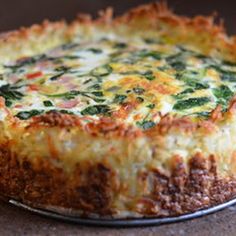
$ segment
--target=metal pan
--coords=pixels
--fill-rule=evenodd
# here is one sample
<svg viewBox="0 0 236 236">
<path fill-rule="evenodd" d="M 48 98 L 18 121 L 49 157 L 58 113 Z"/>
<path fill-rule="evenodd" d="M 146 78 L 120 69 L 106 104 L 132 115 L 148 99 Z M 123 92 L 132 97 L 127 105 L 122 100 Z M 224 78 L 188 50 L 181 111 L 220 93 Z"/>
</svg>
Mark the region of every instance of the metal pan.
<svg viewBox="0 0 236 236">
<path fill-rule="evenodd" d="M 162 224 L 173 223 L 193 219 L 199 217 L 219 211 L 236 203 L 236 199 L 232 199 L 232 200 L 210 208 L 200 210 L 196 212 L 179 216 L 174 217 L 158 218 L 152 218 L 130 219 L 101 219 L 83 218 L 60 214 L 50 211 L 42 209 L 34 208 L 14 200 L 7 200 L 11 204 L 24 209 L 31 212 L 44 216 L 55 219 L 78 224 L 81 225 L 93 226 L 108 227 L 122 227 L 153 226 Z"/>
</svg>

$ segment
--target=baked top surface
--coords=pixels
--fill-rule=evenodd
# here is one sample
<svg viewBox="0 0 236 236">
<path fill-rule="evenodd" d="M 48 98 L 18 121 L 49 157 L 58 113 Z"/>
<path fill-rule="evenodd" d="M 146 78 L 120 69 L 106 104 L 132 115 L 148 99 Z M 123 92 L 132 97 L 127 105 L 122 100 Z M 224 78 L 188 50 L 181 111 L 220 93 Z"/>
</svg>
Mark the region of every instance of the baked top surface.
<svg viewBox="0 0 236 236">
<path fill-rule="evenodd" d="M 236 63 L 207 56 L 195 49 L 190 49 L 179 44 L 172 45 L 164 42 L 160 39 L 145 38 L 137 36 L 131 40 L 113 33 L 107 36 L 103 36 L 80 43 L 76 40 L 51 49 L 42 54 L 31 57 L 23 57 L 15 61 L 11 61 L 3 65 L 1 80 L 0 94 L 5 100 L 5 104 L 14 117 L 24 120 L 51 111 L 74 114 L 80 117 L 86 116 L 96 119 L 100 117 L 109 117 L 118 121 L 134 125 L 146 129 L 154 126 L 167 114 L 179 117 L 188 116 L 194 119 L 207 119 L 215 108 L 220 104 L 222 112 L 226 112 L 229 106 L 229 102 L 236 92 Z"/>
</svg>

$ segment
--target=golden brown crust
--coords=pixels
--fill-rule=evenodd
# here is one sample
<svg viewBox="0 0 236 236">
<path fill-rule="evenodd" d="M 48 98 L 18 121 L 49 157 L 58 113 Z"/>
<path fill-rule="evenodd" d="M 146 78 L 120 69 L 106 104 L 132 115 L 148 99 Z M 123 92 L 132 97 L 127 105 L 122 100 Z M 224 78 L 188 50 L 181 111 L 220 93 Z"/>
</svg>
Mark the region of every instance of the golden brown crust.
<svg viewBox="0 0 236 236">
<path fill-rule="evenodd" d="M 83 215 L 97 214 L 98 216 L 129 217 L 155 216 L 160 217 L 178 215 L 191 212 L 223 202 L 235 197 L 236 192 L 235 165 L 235 150 L 234 145 L 236 140 L 235 109 L 235 97 L 231 102 L 229 111 L 222 114 L 219 107 L 214 110 L 208 120 L 194 121 L 186 117 L 180 118 L 167 115 L 163 117 L 157 126 L 147 131 L 142 131 L 134 127 L 120 123 L 110 118 L 92 119 L 88 117 L 82 117 L 54 112 L 34 117 L 26 121 L 22 121 L 10 115 L 1 99 L 0 106 L 6 113 L 7 117 L 0 125 L 0 194 L 28 203 L 33 206 L 63 208 L 76 210 Z M 93 21 L 88 15 L 80 15 L 76 21 L 69 25 L 63 22 L 55 23 L 46 23 L 3 35 L 0 39 L 0 54 L 10 55 L 0 59 L 1 63 L 21 57 L 40 53 L 49 48 L 68 41 L 73 37 L 83 34 L 87 37 L 94 37 L 98 31 L 105 32 L 115 29 L 117 33 L 129 35 L 143 33 L 155 37 L 159 35 L 169 43 L 181 43 L 194 47 L 207 54 L 229 60 L 236 61 L 236 39 L 227 37 L 223 26 L 214 24 L 214 18 L 198 16 L 192 19 L 175 15 L 163 4 L 155 3 L 141 6 L 116 19 L 112 19 L 112 10 L 108 9 L 100 14 L 100 18 Z M 35 47 L 36 37 L 40 47 Z"/>
<path fill-rule="evenodd" d="M 72 209 L 80 215 L 85 216 L 91 216 L 91 214 L 97 214 L 100 216 L 110 217 L 115 216 L 116 210 L 114 207 L 115 196 L 119 195 L 121 188 L 116 183 L 117 177 L 110 167 L 106 166 L 102 163 L 93 163 L 88 161 L 77 165 L 76 169 L 69 175 L 61 169 L 51 165 L 48 161 L 39 159 L 36 165 L 26 159 L 19 162 L 17 155 L 10 154 L 2 145 L 0 155 L 0 191 L 6 196 L 29 204 L 35 207 L 44 207 L 58 209 Z M 156 168 L 148 172 L 143 171 L 138 174 L 139 182 L 144 186 L 151 185 L 151 189 L 148 194 L 144 191 L 142 195 L 127 202 L 129 211 L 134 215 L 138 213 L 142 216 L 154 216 L 159 217 L 180 215 L 218 204 L 231 199 L 236 196 L 236 179 L 230 177 L 226 179 L 220 178 L 217 174 L 215 161 L 213 155 L 206 159 L 199 153 L 189 160 L 189 170 L 187 173 L 185 165 L 179 156 L 173 157 L 172 170 L 171 175 L 166 175 Z"/>
</svg>

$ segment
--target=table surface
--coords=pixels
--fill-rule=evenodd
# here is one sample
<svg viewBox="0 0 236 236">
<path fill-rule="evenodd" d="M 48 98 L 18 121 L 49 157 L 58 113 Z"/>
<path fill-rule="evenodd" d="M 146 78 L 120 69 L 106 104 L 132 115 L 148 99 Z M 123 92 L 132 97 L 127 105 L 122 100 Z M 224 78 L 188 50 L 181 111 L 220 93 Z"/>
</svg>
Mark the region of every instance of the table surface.
<svg viewBox="0 0 236 236">
<path fill-rule="evenodd" d="M 203 217 L 179 223 L 162 225 L 161 226 L 149 227 L 123 228 L 116 228 L 90 227 L 67 223 L 40 216 L 8 204 L 4 202 L 0 202 L 0 235 L 58 235 L 56 236 L 65 235 L 81 235 L 85 236 L 89 235 L 104 236 L 102 235 L 111 236 L 119 236 L 123 235 L 128 236 L 138 236 L 153 235 L 157 236 L 161 235 L 174 236 L 180 236 L 189 235 L 193 236 L 197 235 L 204 236 L 226 236 L 235 236 L 236 209 L 236 205 L 230 207 L 222 211 Z"/>
</svg>

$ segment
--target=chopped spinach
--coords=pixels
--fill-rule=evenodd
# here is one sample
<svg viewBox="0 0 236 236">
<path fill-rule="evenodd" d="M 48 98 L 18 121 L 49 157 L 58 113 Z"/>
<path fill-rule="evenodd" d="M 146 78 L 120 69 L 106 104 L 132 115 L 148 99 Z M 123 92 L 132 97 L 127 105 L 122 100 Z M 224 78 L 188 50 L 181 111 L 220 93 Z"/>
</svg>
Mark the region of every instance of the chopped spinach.
<svg viewBox="0 0 236 236">
<path fill-rule="evenodd" d="M 115 43 L 114 48 L 121 49 L 123 49 L 127 47 L 127 44 L 122 42 L 118 42 L 120 43 Z"/>
<path fill-rule="evenodd" d="M 97 115 L 101 114 L 108 115 L 110 113 L 110 109 L 109 106 L 105 105 L 93 105 L 95 106 L 90 106 L 81 111 L 81 114 L 84 115 Z"/>
<path fill-rule="evenodd" d="M 218 65 L 214 64 L 215 65 L 210 65 L 209 68 L 213 68 L 214 69 L 221 74 L 220 75 L 220 76 L 223 81 L 236 82 L 236 72 L 228 70 L 226 70 L 220 67 L 222 66 Z"/>
<path fill-rule="evenodd" d="M 222 64 L 229 66 L 236 66 L 236 62 L 229 61 L 225 60 L 224 60 L 223 59 Z"/>
<path fill-rule="evenodd" d="M 144 102 L 144 99 L 141 97 L 137 97 L 136 99 L 138 103 L 140 103 Z"/>
<path fill-rule="evenodd" d="M 140 58 L 145 58 L 150 57 L 157 60 L 160 60 L 162 57 L 161 53 L 156 51 L 150 51 L 146 49 L 142 49 L 144 50 L 141 50 L 137 52 L 136 51 L 134 55 Z"/>
<path fill-rule="evenodd" d="M 95 54 L 101 54 L 103 51 L 101 49 L 97 48 L 90 48 L 86 50 L 89 51 Z"/>
<path fill-rule="evenodd" d="M 116 94 L 114 99 L 113 102 L 114 103 L 122 104 L 127 97 L 126 95 L 122 95 Z"/>
<path fill-rule="evenodd" d="M 186 69 L 186 64 L 183 62 L 182 53 L 179 53 L 169 56 L 166 58 L 165 59 L 168 65 L 169 65 L 173 68 L 178 71 L 182 71 Z"/>
<path fill-rule="evenodd" d="M 185 97 L 187 93 L 188 94 L 196 92 L 195 91 L 195 90 L 191 88 L 188 88 L 183 91 L 175 95 L 172 96 L 177 99 L 181 99 Z"/>
<path fill-rule="evenodd" d="M 103 92 L 101 91 L 95 91 L 91 92 L 91 94 L 97 97 L 102 97 L 103 96 Z"/>
<path fill-rule="evenodd" d="M 68 100 L 73 99 L 78 95 L 82 93 L 81 92 L 76 90 L 73 90 L 65 93 L 57 94 L 49 94 L 45 95 L 48 97 L 59 98 L 64 98 Z"/>
<path fill-rule="evenodd" d="M 155 104 L 150 104 L 146 106 L 150 109 L 153 109 L 155 106 Z"/>
<path fill-rule="evenodd" d="M 49 100 L 45 100 L 47 101 L 43 101 L 43 103 L 45 107 L 49 107 L 53 106 L 53 103 Z"/>
<path fill-rule="evenodd" d="M 183 81 L 185 84 L 192 88 L 196 90 L 207 89 L 210 87 L 207 83 L 203 82 L 200 82 L 199 79 L 193 77 L 193 76 L 192 72 L 190 77 L 188 74 L 189 73 L 179 73 L 178 75 L 177 73 L 176 79 Z"/>
<path fill-rule="evenodd" d="M 155 126 L 156 125 L 155 122 L 154 122 L 150 120 L 143 120 L 145 121 L 140 121 L 136 122 L 137 125 L 144 130 L 150 129 L 151 128 Z"/>
<path fill-rule="evenodd" d="M 160 44 L 160 41 L 156 40 L 158 39 L 149 38 L 145 38 L 143 39 L 146 44 Z"/>
<path fill-rule="evenodd" d="M 134 93 L 138 94 L 139 95 L 143 94 L 145 91 L 146 90 L 140 87 L 136 87 L 134 88 L 133 89 Z"/>
<path fill-rule="evenodd" d="M 219 86 L 221 87 L 215 88 L 213 89 L 213 93 L 217 99 L 218 104 L 220 104 L 224 106 L 227 106 L 228 105 L 228 101 L 233 97 L 234 93 L 230 90 L 228 86 L 224 85 Z"/>
<path fill-rule="evenodd" d="M 4 69 L 5 68 L 11 69 L 14 74 L 16 72 L 24 66 L 27 66 L 32 65 L 39 61 L 47 59 L 46 55 L 44 54 L 40 54 L 42 55 L 38 55 L 34 57 L 29 57 L 21 59 L 17 61 L 16 62 L 15 64 L 11 65 L 4 65 Z"/>
<path fill-rule="evenodd" d="M 97 90 L 101 89 L 101 85 L 99 84 L 96 84 L 89 86 L 88 89 L 92 89 Z"/>
<path fill-rule="evenodd" d="M 221 78 L 223 81 L 236 82 L 236 73 L 235 72 L 231 72 L 227 71 L 229 72 L 224 71 L 221 75 Z"/>
<path fill-rule="evenodd" d="M 94 77 L 101 76 L 106 76 L 110 74 L 110 72 L 111 74 L 113 70 L 111 66 L 107 65 L 103 65 L 103 66 L 98 67 L 94 69 L 91 71 L 91 75 L 96 76 Z"/>
<path fill-rule="evenodd" d="M 7 84 L 0 87 L 0 96 L 4 97 L 5 101 L 5 105 L 9 107 L 10 106 L 12 105 L 12 101 L 16 100 L 20 100 L 24 96 L 21 92 L 17 91 L 18 87 L 12 86 L 9 84 Z"/>
<path fill-rule="evenodd" d="M 60 72 L 62 73 L 59 73 L 49 78 L 51 81 L 57 80 L 57 79 L 63 75 L 64 75 L 64 72 Z"/>
<path fill-rule="evenodd" d="M 79 46 L 79 44 L 77 43 L 71 42 L 69 43 L 64 44 L 60 47 L 64 50 L 72 49 Z"/>
<path fill-rule="evenodd" d="M 194 107 L 201 106 L 211 101 L 212 100 L 208 97 L 198 97 L 194 98 L 190 98 L 185 100 L 181 100 L 177 101 L 177 104 L 176 102 L 173 108 L 175 110 L 181 110 L 190 109 Z"/>
<path fill-rule="evenodd" d="M 61 66 L 57 68 L 56 67 L 55 71 L 60 72 L 50 78 L 50 80 L 54 81 L 55 80 L 56 80 L 63 75 L 68 72 L 71 68 L 69 67 L 63 66 Z"/>
<path fill-rule="evenodd" d="M 153 76 L 153 72 L 150 70 L 143 72 L 140 74 L 143 76 L 148 80 L 151 81 L 155 79 L 156 78 L 154 74 Z"/>
<path fill-rule="evenodd" d="M 178 61 L 174 61 L 176 62 L 172 62 L 168 64 L 173 68 L 178 71 L 181 71 L 186 69 L 186 66 L 184 62 Z"/>
<path fill-rule="evenodd" d="M 195 115 L 199 117 L 208 118 L 210 116 L 211 112 L 203 111 L 202 112 L 198 112 L 190 114 L 191 115 Z"/>
<path fill-rule="evenodd" d="M 43 112 L 44 111 L 40 110 L 32 109 L 34 110 L 26 111 L 22 111 L 16 114 L 15 116 L 22 120 L 26 120 L 34 116 L 42 114 Z"/>
<path fill-rule="evenodd" d="M 96 102 L 103 102 L 106 100 L 90 96 L 93 95 L 99 97 L 103 96 L 103 93 L 99 91 L 97 93 L 96 91 L 89 93 L 90 92 L 86 92 L 75 90 L 73 90 L 65 93 L 57 94 L 50 94 L 46 95 L 45 93 L 45 96 L 49 97 L 58 98 L 62 98 L 68 100 L 73 99 L 77 96 L 79 95 L 87 97 L 95 101 Z"/>
</svg>

